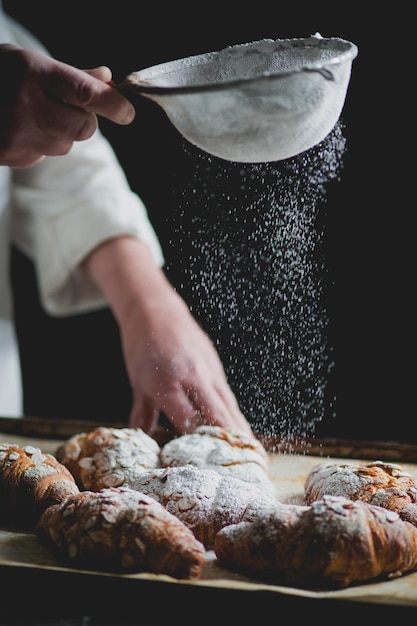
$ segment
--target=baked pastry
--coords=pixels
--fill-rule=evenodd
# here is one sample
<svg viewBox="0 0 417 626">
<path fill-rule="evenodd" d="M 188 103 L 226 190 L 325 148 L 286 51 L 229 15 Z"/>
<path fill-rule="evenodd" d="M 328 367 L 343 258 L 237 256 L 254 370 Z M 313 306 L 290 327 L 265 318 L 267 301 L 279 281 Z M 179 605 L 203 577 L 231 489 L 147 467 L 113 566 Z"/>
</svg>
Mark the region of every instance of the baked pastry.
<svg viewBox="0 0 417 626">
<path fill-rule="evenodd" d="M 84 491 L 70 497 L 62 503 L 49 507 L 42 515 L 36 527 L 36 533 L 40 541 L 71 566 L 122 573 L 143 572 L 163 574 L 182 579 L 198 579 L 201 575 L 205 559 L 205 548 L 181 521 L 167 511 L 155 499 L 127 487 L 106 488 L 98 492 Z"/>
<path fill-rule="evenodd" d="M 417 526 L 417 479 L 397 464 L 375 461 L 370 463 L 346 464 L 323 463 L 312 468 L 305 481 L 304 490 L 306 504 L 310 504 L 326 495 L 340 495 L 353 500 L 360 500 L 398 513 L 401 518 Z"/>
<path fill-rule="evenodd" d="M 69 439 L 56 450 L 56 458 L 69 469 L 81 489 L 97 491 L 103 488 L 127 485 L 132 485 L 139 474 L 146 470 L 155 468 L 160 466 L 159 454 L 160 448 L 156 441 L 139 428 L 115 428 L 101 426 L 88 433 L 82 433 L 75 435 Z"/>
<path fill-rule="evenodd" d="M 77 494 L 79 490 L 73 477 L 67 468 L 60 463 L 53 455 L 44 453 L 39 448 L 31 446 L 21 447 L 17 445 L 6 443 L 0 443 L 0 520 L 3 525 L 8 524 L 32 530 L 40 516 L 47 507 L 61 502 L 71 495 Z"/>
<path fill-rule="evenodd" d="M 179 436 L 166 443 L 161 449 L 160 453 L 161 465 L 165 467 L 191 465 L 205 469 L 212 469 L 223 475 L 234 477 L 261 487 L 268 495 L 274 496 L 274 486 L 268 475 L 268 454 L 260 441 L 253 437 L 239 431 L 233 431 L 216 426 L 203 425 L 199 427 L 192 433 Z"/>
<path fill-rule="evenodd" d="M 213 547 L 216 534 L 224 526 L 237 523 L 243 519 L 252 519 L 264 508 L 275 504 L 275 498 L 264 494 L 260 487 L 246 482 L 232 476 L 224 476 L 211 469 L 198 468 L 192 465 L 186 465 L 177 467 L 161 468 L 144 472 L 136 479 L 135 488 L 153 497 L 167 510 L 187 525 L 198 539 L 208 548 Z"/>
<path fill-rule="evenodd" d="M 397 513 L 359 501 L 353 501 L 341 496 L 325 496 L 320 500 L 316 500 L 309 506 L 286 505 L 277 503 L 275 507 L 264 511 L 253 522 L 246 521 L 225 527 L 217 533 L 215 541 L 215 553 L 221 565 L 272 582 L 314 588 L 341 588 L 378 579 L 397 577 L 417 569 L 417 528 L 401 519 Z"/>
</svg>

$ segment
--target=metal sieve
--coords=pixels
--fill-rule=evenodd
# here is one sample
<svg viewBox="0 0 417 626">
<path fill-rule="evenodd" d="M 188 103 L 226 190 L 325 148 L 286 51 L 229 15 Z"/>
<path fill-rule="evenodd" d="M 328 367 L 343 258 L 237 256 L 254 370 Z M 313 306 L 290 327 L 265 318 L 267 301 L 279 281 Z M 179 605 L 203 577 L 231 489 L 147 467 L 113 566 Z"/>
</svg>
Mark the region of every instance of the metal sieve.
<svg viewBox="0 0 417 626">
<path fill-rule="evenodd" d="M 358 53 L 357 45 L 340 38 L 324 38 L 318 33 L 307 38 L 287 39 L 267 39 L 231 46 L 222 50 L 163 63 L 131 73 L 116 87 L 121 90 L 128 89 L 152 100 L 162 107 L 171 122 L 188 141 L 210 154 L 229 161 L 258 163 L 286 159 L 309 149 L 324 139 L 338 121 L 343 108 L 350 79 L 352 62 Z"/>
</svg>

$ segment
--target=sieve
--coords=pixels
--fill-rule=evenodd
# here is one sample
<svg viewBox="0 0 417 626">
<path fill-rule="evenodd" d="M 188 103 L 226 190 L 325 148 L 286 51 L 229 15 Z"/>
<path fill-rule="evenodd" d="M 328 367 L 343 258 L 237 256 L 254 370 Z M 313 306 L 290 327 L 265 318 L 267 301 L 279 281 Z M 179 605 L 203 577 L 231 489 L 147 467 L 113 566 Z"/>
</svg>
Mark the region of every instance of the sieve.
<svg viewBox="0 0 417 626">
<path fill-rule="evenodd" d="M 171 122 L 188 141 L 209 154 L 229 161 L 258 163 L 287 159 L 309 149 L 324 139 L 338 121 L 343 108 L 350 79 L 352 62 L 358 53 L 357 45 L 337 37 L 325 38 L 317 33 L 307 38 L 279 39 L 267 39 L 234 45 L 218 51 L 188 57 L 156 65 L 130 73 L 117 87 L 121 91 L 129 90 L 150 99 L 162 107 Z"/>
</svg>

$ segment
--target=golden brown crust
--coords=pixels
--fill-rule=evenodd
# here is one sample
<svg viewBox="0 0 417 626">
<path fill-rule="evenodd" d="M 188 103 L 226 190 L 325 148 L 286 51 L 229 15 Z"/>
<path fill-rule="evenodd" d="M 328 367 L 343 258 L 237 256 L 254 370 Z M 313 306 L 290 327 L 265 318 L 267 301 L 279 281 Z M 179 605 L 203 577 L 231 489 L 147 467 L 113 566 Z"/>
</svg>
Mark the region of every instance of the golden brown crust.
<svg viewBox="0 0 417 626">
<path fill-rule="evenodd" d="M 254 521 L 241 523 L 223 528 L 216 536 L 215 551 L 217 557 L 224 566 L 242 570 L 254 576 L 271 581 L 317 588 L 342 588 L 354 584 L 387 577 L 396 577 L 408 572 L 417 570 L 417 528 L 401 519 L 396 513 L 359 501 L 354 502 L 340 496 L 325 496 L 310 506 L 280 505 L 263 513 Z"/>
<path fill-rule="evenodd" d="M 368 463 L 323 463 L 312 468 L 305 481 L 304 490 L 306 504 L 310 504 L 326 495 L 343 496 L 354 501 L 358 500 L 396 512 L 404 519 L 417 526 L 417 479 L 397 464 L 375 461 Z"/>
<path fill-rule="evenodd" d="M 139 428 L 114 428 L 102 426 L 88 433 L 81 433 L 72 437 L 59 447 L 56 453 L 57 459 L 69 469 L 81 489 L 96 491 L 106 487 L 134 486 L 136 477 L 143 471 L 160 467 L 159 454 L 160 448 L 156 441 Z"/>
<path fill-rule="evenodd" d="M 39 449 L 31 446 L 21 447 L 13 444 L 1 443 L 0 448 L 0 518 L 2 523 L 14 525 L 24 528 L 32 529 L 45 509 L 50 506 L 61 502 L 69 496 L 80 492 L 73 477 L 67 468 L 60 463 L 54 456 L 44 453 Z"/>
<path fill-rule="evenodd" d="M 205 559 L 205 548 L 181 521 L 167 511 L 153 498 L 127 487 L 107 488 L 97 492 L 85 491 L 71 497 L 64 502 L 49 508 L 45 511 L 36 527 L 36 532 L 39 539 L 55 552 L 66 562 L 73 566 L 97 570 L 121 572 L 146 572 L 169 575 L 176 578 L 198 579 L 201 575 Z"/>
</svg>

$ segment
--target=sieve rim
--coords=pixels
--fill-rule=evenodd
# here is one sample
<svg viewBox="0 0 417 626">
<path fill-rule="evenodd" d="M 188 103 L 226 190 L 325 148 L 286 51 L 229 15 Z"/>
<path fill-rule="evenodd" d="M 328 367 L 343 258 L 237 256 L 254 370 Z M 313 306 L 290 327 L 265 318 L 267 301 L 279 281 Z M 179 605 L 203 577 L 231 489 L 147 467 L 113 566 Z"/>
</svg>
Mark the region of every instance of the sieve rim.
<svg viewBox="0 0 417 626">
<path fill-rule="evenodd" d="M 301 73 L 316 72 L 328 80 L 334 80 L 332 68 L 347 62 L 352 62 L 358 54 L 358 47 L 351 41 L 338 37 L 322 37 L 318 33 L 307 38 L 262 39 L 248 43 L 236 44 L 214 52 L 195 55 L 154 65 L 135 72 L 130 73 L 119 87 L 124 87 L 123 83 L 133 91 L 158 95 L 172 95 L 225 90 L 264 81 L 274 81 L 290 77 Z M 182 85 L 154 85 L 151 80 L 156 76 L 163 76 L 166 69 L 171 71 L 195 67 L 210 63 L 215 59 L 223 55 L 234 55 L 252 49 L 256 50 L 263 45 L 275 46 L 274 51 L 279 51 L 279 49 L 296 48 L 304 49 L 313 47 L 330 48 L 335 45 L 335 56 L 322 62 L 310 62 L 295 68 L 271 71 L 265 71 L 250 77 L 227 79 L 215 82 L 204 82 Z M 336 50 L 338 45 L 341 50 Z"/>
</svg>

